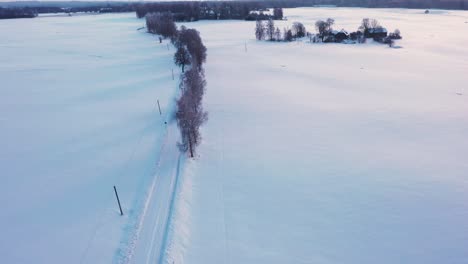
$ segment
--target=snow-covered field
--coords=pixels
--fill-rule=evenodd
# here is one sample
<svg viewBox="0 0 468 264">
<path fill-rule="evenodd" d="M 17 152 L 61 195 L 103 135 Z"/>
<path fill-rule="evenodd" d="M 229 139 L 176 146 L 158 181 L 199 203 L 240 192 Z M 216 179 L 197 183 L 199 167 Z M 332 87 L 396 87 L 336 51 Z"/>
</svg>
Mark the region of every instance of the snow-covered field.
<svg viewBox="0 0 468 264">
<path fill-rule="evenodd" d="M 0 263 L 256 263 L 446 263 L 465 264 L 468 258 L 468 91 L 464 90 L 468 80 L 468 12 L 438 11 L 425 16 L 422 10 L 372 9 L 301 8 L 284 11 L 289 21 L 277 23 L 281 28 L 301 20 L 311 32 L 316 19 L 336 19 L 335 29 L 355 30 L 363 17 L 376 18 L 390 30 L 400 28 L 404 39 L 397 43 L 401 50 L 375 44 L 358 45 L 258 42 L 254 40 L 254 22 L 236 21 L 204 21 L 186 24 L 199 30 L 209 51 L 206 66 L 207 90 L 204 103 L 211 118 L 203 129 L 204 140 L 195 161 L 180 156 L 176 148 L 178 133 L 172 121 L 167 125 L 179 84 L 171 75 L 173 49 L 157 43 L 154 38 L 137 29 L 145 24 L 132 14 L 65 17 L 48 17 L 0 21 L 0 168 L 1 174 Z M 120 216 L 113 192 L 113 184 L 118 188 L 125 215 Z M 160 116 L 156 104 L 158 98 L 164 115 Z M 178 190 L 176 201 L 171 198 L 176 185 Z M 175 203 L 172 221 L 167 221 Z"/>
<path fill-rule="evenodd" d="M 193 264 L 210 263 L 366 263 L 370 264 L 381 263 L 439 263 L 468 264 L 468 90 L 463 90 L 468 82 L 468 12 L 440 11 L 424 16 L 423 10 L 371 9 L 302 8 L 284 11 L 289 20 L 279 27 L 301 20 L 311 32 L 316 20 L 330 17 L 336 20 L 335 29 L 356 30 L 363 17 L 375 18 L 390 30 L 400 29 L 404 39 L 397 42 L 401 50 L 375 44 L 358 45 L 258 42 L 254 40 L 254 22 L 234 21 L 203 21 L 186 25 L 200 30 L 208 49 L 208 60 L 206 64 L 207 92 L 204 103 L 211 118 L 203 130 L 204 141 L 199 149 L 199 157 L 185 166 L 169 250 L 169 262 Z"/>
<path fill-rule="evenodd" d="M 151 242 L 155 249 L 152 257 L 157 259 L 166 227 L 179 155 L 175 144 L 178 133 L 174 123 L 164 124 L 174 103 L 178 82 L 172 79 L 173 50 L 156 42 L 154 37 L 137 30 L 144 23 L 131 14 L 4 20 L 0 21 L 0 131 L 0 199 L 2 206 L 0 216 L 0 263 L 125 263 L 132 255 L 137 260 L 141 255 L 137 249 Z M 112 185 L 117 185 L 125 216 L 120 216 Z M 163 113 L 161 117 L 156 105 L 158 98 Z M 149 189 L 154 191 L 148 200 Z"/>
</svg>

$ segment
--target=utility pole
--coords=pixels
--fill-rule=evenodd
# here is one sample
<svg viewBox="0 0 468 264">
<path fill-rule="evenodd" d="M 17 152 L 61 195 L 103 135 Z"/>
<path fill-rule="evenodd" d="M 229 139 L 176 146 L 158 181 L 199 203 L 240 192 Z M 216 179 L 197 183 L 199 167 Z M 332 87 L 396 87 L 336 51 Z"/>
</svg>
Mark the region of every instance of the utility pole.
<svg viewBox="0 0 468 264">
<path fill-rule="evenodd" d="M 157 100 L 158 107 L 160 115 L 162 115 L 161 109 L 160 106 L 159 100 Z"/>
<path fill-rule="evenodd" d="M 114 189 L 117 200 L 119 207 L 121 215 L 123 215 L 123 213 L 120 202 L 118 194 L 115 186 L 114 185 Z"/>
</svg>

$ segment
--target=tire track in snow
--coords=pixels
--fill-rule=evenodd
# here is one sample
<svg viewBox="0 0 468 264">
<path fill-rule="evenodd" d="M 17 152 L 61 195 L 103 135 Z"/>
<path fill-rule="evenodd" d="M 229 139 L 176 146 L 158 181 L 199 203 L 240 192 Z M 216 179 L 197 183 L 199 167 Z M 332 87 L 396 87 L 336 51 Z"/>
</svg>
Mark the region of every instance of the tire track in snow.
<svg viewBox="0 0 468 264">
<path fill-rule="evenodd" d="M 90 249 L 94 241 L 99 230 L 103 226 L 104 222 L 104 215 L 109 211 L 103 211 L 98 218 L 97 223 L 94 228 L 92 235 L 88 241 L 87 245 L 86 245 L 85 249 L 80 258 L 80 264 L 85 263 Z M 124 168 L 128 168 L 129 165 L 134 159 L 136 151 L 140 148 L 144 133 L 141 133 L 137 142 L 134 146 L 129 156 L 124 164 Z M 161 144 L 160 153 L 162 153 L 167 140 L 167 129 L 163 129 L 164 131 L 164 136 Z M 145 131 L 150 127 L 158 122 L 158 120 L 152 120 L 144 127 L 143 131 Z M 151 113 L 156 113 L 157 106 L 156 102 L 151 110 Z M 124 175 L 125 174 L 120 174 L 114 182 L 119 182 Z M 127 246 L 126 250 L 129 250 L 131 247 L 131 243 Z M 108 201 L 112 201 L 115 198 L 111 196 Z M 165 121 L 167 119 L 160 119 Z M 158 163 L 157 168 L 159 164 L 159 160 L 158 159 Z M 126 172 L 126 169 L 122 170 Z"/>
<path fill-rule="evenodd" d="M 158 159 L 156 169 L 156 173 L 153 179 L 150 187 L 147 193 L 141 214 L 140 214 L 134 231 L 130 238 L 128 244 L 126 249 L 125 247 L 124 257 L 117 262 L 124 264 L 130 263 L 130 262 L 134 253 L 136 245 L 141 233 L 142 225 L 147 213 L 149 205 L 153 195 L 161 165 L 161 156 L 163 155 L 165 147 L 167 143 L 168 135 L 168 131 L 166 130 Z"/>
<path fill-rule="evenodd" d="M 146 200 L 145 205 L 138 224 L 137 230 L 132 240 L 132 246 L 122 263 L 162 263 L 163 261 L 166 242 L 168 234 L 168 228 L 174 204 L 174 198 L 178 180 L 182 155 L 178 149 L 177 144 L 177 128 L 175 123 L 168 126 L 167 135 L 163 151 L 161 153 L 158 164 L 158 170 L 155 176 Z"/>
<path fill-rule="evenodd" d="M 137 223 L 131 227 L 132 231 L 123 249 L 119 249 L 120 253 L 117 254 L 117 263 L 125 264 L 136 263 L 155 263 L 164 257 L 164 248 L 167 230 L 171 216 L 171 208 L 175 194 L 176 187 L 175 183 L 177 182 L 181 156 L 182 156 L 177 146 L 178 130 L 175 122 L 169 122 L 174 114 L 176 106 L 174 101 L 168 105 L 164 120 L 168 122 L 158 158 L 155 173 L 149 189 L 146 193 L 142 210 L 136 221 Z M 155 255 L 155 248 L 159 248 L 159 254 L 157 259 Z M 173 98 L 177 98 L 179 92 L 177 89 Z M 176 173 L 174 175 L 174 169 L 176 169 Z"/>
<path fill-rule="evenodd" d="M 171 197 L 170 207 L 169 208 L 169 212 L 167 216 L 166 225 L 164 229 L 164 234 L 160 251 L 160 254 L 158 263 L 163 263 L 164 258 L 167 245 L 171 222 L 172 216 L 174 213 L 174 211 L 176 196 L 177 189 L 180 177 L 181 165 L 182 153 L 179 153 L 179 157 L 178 158 L 176 174 L 175 176 L 173 190 Z"/>
</svg>

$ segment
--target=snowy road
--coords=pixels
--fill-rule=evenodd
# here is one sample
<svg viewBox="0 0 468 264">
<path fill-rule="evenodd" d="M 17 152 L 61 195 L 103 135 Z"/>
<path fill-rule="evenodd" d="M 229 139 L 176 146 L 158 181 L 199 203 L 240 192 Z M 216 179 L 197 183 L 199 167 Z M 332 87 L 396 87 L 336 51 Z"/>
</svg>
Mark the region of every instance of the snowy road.
<svg viewBox="0 0 468 264">
<path fill-rule="evenodd" d="M 141 216 L 134 243 L 132 243 L 133 247 L 129 251 L 124 263 L 162 263 L 164 255 L 165 243 L 167 240 L 167 232 L 174 201 L 174 196 L 181 164 L 182 156 L 176 145 L 177 141 L 177 128 L 175 123 L 169 125 L 166 139 L 159 159 L 157 173 L 151 185 L 143 211 Z"/>
</svg>

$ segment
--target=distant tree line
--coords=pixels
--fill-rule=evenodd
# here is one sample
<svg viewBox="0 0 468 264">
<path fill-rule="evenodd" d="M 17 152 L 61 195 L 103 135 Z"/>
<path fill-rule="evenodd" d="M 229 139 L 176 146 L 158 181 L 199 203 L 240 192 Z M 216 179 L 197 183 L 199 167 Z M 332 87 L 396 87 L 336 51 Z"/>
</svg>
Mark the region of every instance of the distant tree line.
<svg viewBox="0 0 468 264">
<path fill-rule="evenodd" d="M 138 18 L 144 17 L 149 13 L 161 13 L 168 12 L 172 14 L 175 21 L 186 21 L 211 20 L 237 19 L 244 20 L 255 20 L 260 19 L 264 20 L 272 18 L 273 19 L 283 19 L 283 13 L 282 8 L 273 7 L 273 14 L 269 14 L 266 10 L 270 7 L 270 3 L 266 1 L 188 1 L 186 2 L 159 2 L 139 4 L 136 7 L 136 14 Z"/>
<path fill-rule="evenodd" d="M 281 19 L 276 16 L 261 12 L 252 13 L 252 11 L 264 11 L 269 8 L 284 8 L 307 7 L 325 5 L 331 5 L 341 7 L 397 8 L 413 8 L 428 9 L 432 8 L 447 9 L 459 9 L 464 10 L 468 9 L 468 0 L 262 0 L 236 0 L 234 1 L 177 1 L 167 2 L 139 3 L 109 2 L 82 2 L 76 1 L 42 2 L 24 1 L 0 3 L 0 8 L 3 7 L 1 18 L 35 17 L 31 14 L 67 12 L 71 13 L 80 12 L 106 13 L 111 12 L 131 12 L 136 11 L 138 17 L 142 19 L 147 13 L 162 12 L 170 12 L 174 14 L 175 21 L 194 21 L 204 19 L 239 19 L 256 20 Z M 11 9 L 25 9 L 24 12 Z"/>
<path fill-rule="evenodd" d="M 174 14 L 174 20 L 179 21 L 214 20 L 221 19 L 236 19 L 257 20 L 280 19 L 283 17 L 279 13 L 271 15 L 264 12 L 252 12 L 255 11 L 264 11 L 270 8 L 275 8 L 279 9 L 286 8 L 307 7 L 325 5 L 331 5 L 341 7 L 359 7 L 382 8 L 419 8 L 423 9 L 432 8 L 455 9 L 468 9 L 468 0 L 445 0 L 441 1 L 427 0 L 265 0 L 261 1 L 257 0 L 252 1 L 248 0 L 238 1 L 182 1 L 143 3 L 135 4 L 135 10 L 138 17 L 142 19 L 147 13 L 158 12 L 170 12 Z"/>
<path fill-rule="evenodd" d="M 24 8 L 9 8 L 11 9 L 4 8 L 0 8 L 0 19 L 4 19 L 21 18 L 33 18 L 37 16 L 37 12 L 33 9 L 26 7 Z"/>
<path fill-rule="evenodd" d="M 176 49 L 174 56 L 174 63 L 182 68 L 182 73 L 180 85 L 181 95 L 177 101 L 177 107 L 175 116 L 181 135 L 181 141 L 179 145 L 180 150 L 184 152 L 189 152 L 190 156 L 194 157 L 195 151 L 201 140 L 200 128 L 202 124 L 206 122 L 208 118 L 208 114 L 203 110 L 202 101 L 205 90 L 206 82 L 204 74 L 203 65 L 206 61 L 207 51 L 197 30 L 188 28 L 181 26 L 179 30 L 175 24 L 173 14 L 168 11 L 163 13 L 151 13 L 146 15 L 147 28 L 149 33 L 160 35 L 165 38 L 169 38 Z M 185 67 L 190 67 L 186 72 Z"/>
<path fill-rule="evenodd" d="M 0 7 L 0 19 L 21 18 L 33 18 L 39 15 L 37 14 L 50 13 L 103 13 L 126 12 L 131 12 L 135 11 L 135 7 L 133 4 L 119 3 L 106 3 L 100 2 L 86 5 L 82 5 L 69 7 L 60 5 L 61 6 L 50 6 L 52 2 L 47 5 L 39 6 L 29 6 L 13 5 L 12 7 L 4 8 Z"/>
<path fill-rule="evenodd" d="M 80 12 L 93 13 L 117 13 L 128 12 L 132 12 L 135 10 L 135 6 L 131 4 L 128 4 L 124 3 L 126 4 L 115 5 L 109 4 L 105 5 L 91 6 L 76 7 L 66 8 L 64 10 L 69 13 L 76 13 Z"/>
</svg>

